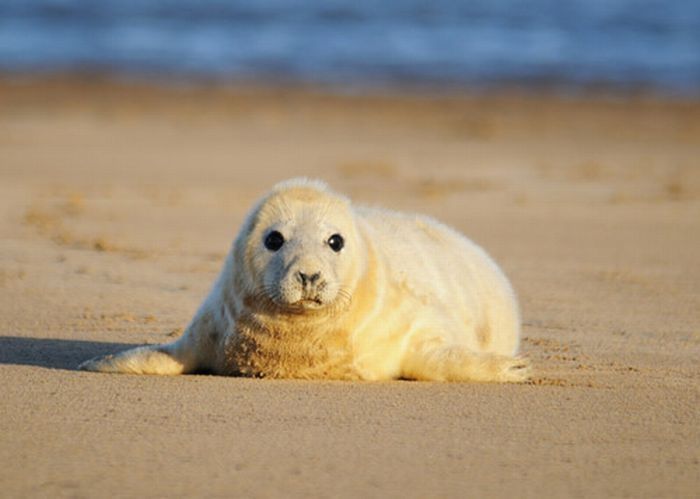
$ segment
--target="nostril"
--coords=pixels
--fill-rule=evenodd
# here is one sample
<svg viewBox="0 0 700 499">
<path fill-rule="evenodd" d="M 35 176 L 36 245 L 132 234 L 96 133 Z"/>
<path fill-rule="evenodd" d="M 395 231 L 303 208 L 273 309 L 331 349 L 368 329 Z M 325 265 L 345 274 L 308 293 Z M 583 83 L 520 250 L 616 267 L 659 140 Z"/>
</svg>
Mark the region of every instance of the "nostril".
<svg viewBox="0 0 700 499">
<path fill-rule="evenodd" d="M 301 272 L 297 272 L 296 276 L 298 280 L 302 285 L 306 285 L 307 283 L 314 284 L 319 280 L 320 276 L 320 272 L 317 272 L 311 275 Z"/>
</svg>

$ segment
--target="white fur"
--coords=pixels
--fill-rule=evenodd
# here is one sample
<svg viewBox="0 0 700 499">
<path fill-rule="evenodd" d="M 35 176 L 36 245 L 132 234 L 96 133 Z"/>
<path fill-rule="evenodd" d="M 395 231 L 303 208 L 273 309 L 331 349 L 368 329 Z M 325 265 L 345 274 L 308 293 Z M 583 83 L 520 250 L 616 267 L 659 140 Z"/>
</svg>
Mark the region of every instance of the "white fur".
<svg viewBox="0 0 700 499">
<path fill-rule="evenodd" d="M 348 199 L 332 192 L 323 182 L 296 178 L 277 185 L 253 208 L 232 248 L 222 272 L 182 337 L 173 344 L 129 350 L 118 355 L 90 360 L 80 366 L 91 371 L 163 374 L 177 374 L 207 370 L 217 373 L 255 376 L 381 380 L 403 378 L 443 381 L 524 381 L 529 375 L 529 362 L 516 356 L 521 331 L 517 303 L 510 284 L 494 261 L 477 245 L 448 227 L 425 216 L 403 214 L 380 209 L 353 206 Z M 263 239 L 273 229 L 285 234 L 285 245 L 275 253 L 264 248 Z M 294 277 L 300 272 L 320 274 L 318 289 L 306 292 Z M 336 232 L 343 235 L 347 246 L 337 253 L 328 248 L 327 239 Z M 317 301 L 301 300 L 311 292 Z"/>
</svg>

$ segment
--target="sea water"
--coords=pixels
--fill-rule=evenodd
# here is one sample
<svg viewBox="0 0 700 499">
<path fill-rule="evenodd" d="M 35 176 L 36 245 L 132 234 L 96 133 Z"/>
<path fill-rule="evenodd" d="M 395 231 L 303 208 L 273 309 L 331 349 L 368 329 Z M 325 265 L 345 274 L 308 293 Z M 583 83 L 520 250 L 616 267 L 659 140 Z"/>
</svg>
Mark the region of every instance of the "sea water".
<svg viewBox="0 0 700 499">
<path fill-rule="evenodd" d="M 601 85 L 622 89 L 646 87 L 672 93 L 700 93 L 700 0 L 287 0 L 0 0 L 0 72 L 97 72 L 165 79 L 190 78 L 306 82 L 346 86 L 417 85 L 437 86 L 550 85 L 573 89 Z"/>
</svg>

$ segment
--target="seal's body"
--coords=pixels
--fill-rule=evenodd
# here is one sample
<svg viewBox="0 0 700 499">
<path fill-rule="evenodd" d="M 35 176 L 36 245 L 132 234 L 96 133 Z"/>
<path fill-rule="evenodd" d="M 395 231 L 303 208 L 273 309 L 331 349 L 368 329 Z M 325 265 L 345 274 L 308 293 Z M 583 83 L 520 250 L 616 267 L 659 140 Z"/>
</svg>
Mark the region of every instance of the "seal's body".
<svg viewBox="0 0 700 499">
<path fill-rule="evenodd" d="M 482 249 L 457 232 L 429 218 L 355 206 L 319 181 L 293 180 L 278 185 L 253 208 L 234 243 L 216 283 L 182 337 L 172 344 L 136 348 L 119 354 L 86 361 L 80 368 L 93 371 L 147 374 L 176 374 L 205 371 L 221 374 L 265 377 L 381 380 L 401 378 L 446 381 L 524 381 L 529 375 L 529 363 L 516 355 L 520 333 L 518 306 L 512 288 L 499 268 Z"/>
</svg>

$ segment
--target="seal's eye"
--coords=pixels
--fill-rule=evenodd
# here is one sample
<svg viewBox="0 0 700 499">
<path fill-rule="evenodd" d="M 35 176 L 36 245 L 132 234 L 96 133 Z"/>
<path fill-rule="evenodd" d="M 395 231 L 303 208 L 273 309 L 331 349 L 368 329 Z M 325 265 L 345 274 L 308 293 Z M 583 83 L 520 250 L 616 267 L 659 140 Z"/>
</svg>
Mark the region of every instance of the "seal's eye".
<svg viewBox="0 0 700 499">
<path fill-rule="evenodd" d="M 339 234 L 334 234 L 329 238 L 327 242 L 331 249 L 335 252 L 339 252 L 344 246 L 344 238 Z"/>
<path fill-rule="evenodd" d="M 264 244 L 267 249 L 274 252 L 278 251 L 283 245 L 285 241 L 283 236 L 280 232 L 276 231 L 272 231 L 265 237 Z"/>
</svg>

